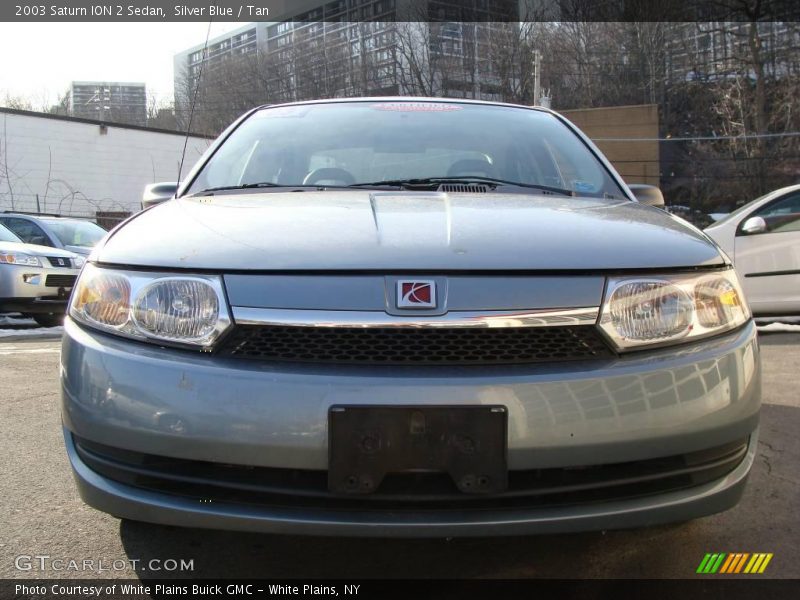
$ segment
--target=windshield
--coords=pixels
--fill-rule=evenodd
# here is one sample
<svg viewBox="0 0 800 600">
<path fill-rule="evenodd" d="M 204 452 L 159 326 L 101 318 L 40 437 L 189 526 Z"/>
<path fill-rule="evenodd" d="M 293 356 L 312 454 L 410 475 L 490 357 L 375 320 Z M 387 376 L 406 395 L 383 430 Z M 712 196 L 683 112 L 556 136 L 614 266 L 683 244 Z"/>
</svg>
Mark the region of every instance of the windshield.
<svg viewBox="0 0 800 600">
<path fill-rule="evenodd" d="M 561 189 L 578 196 L 625 198 L 624 194 L 601 163 L 578 137 L 556 117 L 548 113 L 520 108 L 450 102 L 390 101 L 361 102 L 299 105 L 263 109 L 255 113 L 237 128 L 204 166 L 189 188 L 188 194 L 214 188 L 250 186 L 349 186 L 432 178 L 480 178 L 514 184 Z"/>
<path fill-rule="evenodd" d="M 57 220 L 42 219 L 64 246 L 92 247 L 104 237 L 107 232 L 96 224 L 87 221 Z"/>
<path fill-rule="evenodd" d="M 22 240 L 14 234 L 4 226 L 0 224 L 0 241 L 5 242 L 11 242 L 22 243 Z"/>
</svg>

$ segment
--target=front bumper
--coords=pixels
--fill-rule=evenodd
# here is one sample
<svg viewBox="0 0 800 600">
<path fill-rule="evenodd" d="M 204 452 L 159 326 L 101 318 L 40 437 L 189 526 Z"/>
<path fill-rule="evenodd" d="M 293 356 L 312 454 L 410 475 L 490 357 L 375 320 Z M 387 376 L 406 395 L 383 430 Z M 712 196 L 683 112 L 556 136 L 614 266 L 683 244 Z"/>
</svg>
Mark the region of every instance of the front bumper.
<svg viewBox="0 0 800 600">
<path fill-rule="evenodd" d="M 79 270 L 70 268 L 46 267 L 34 267 L 3 264 L 0 268 L 0 312 L 22 312 L 34 314 L 49 313 L 64 314 L 68 299 Z"/>
<path fill-rule="evenodd" d="M 738 501 L 754 456 L 760 397 L 760 365 L 754 323 L 726 336 L 685 346 L 600 361 L 521 366 L 404 368 L 273 365 L 158 348 L 87 331 L 67 319 L 62 355 L 63 416 L 68 454 L 83 498 L 88 504 L 121 517 L 177 525 L 309 534 L 441 536 L 513 534 L 638 526 L 696 517 L 728 509 Z M 639 461 L 699 451 L 750 437 L 746 453 L 739 464 L 715 481 L 662 493 L 583 504 L 505 509 L 430 511 L 352 510 L 214 502 L 139 488 L 103 476 L 88 467 L 77 453 L 72 435 L 110 447 L 179 459 L 283 469 L 324 470 L 327 466 L 327 413 L 334 404 L 396 405 L 429 403 L 441 405 L 503 404 L 509 412 L 508 466 L 512 471 Z"/>
</svg>

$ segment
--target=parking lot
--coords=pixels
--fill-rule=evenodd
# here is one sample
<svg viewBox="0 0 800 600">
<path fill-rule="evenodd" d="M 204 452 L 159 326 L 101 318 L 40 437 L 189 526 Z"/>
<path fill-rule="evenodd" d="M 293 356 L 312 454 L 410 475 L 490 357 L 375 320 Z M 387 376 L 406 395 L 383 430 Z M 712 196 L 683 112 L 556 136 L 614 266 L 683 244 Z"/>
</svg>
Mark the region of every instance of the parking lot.
<svg viewBox="0 0 800 600">
<path fill-rule="evenodd" d="M 637 530 L 520 538 L 403 540 L 310 538 L 191 530 L 120 521 L 82 505 L 73 484 L 61 438 L 58 380 L 58 332 L 45 337 L 23 334 L 35 326 L 21 322 L 0 324 L 0 442 L 3 457 L 0 475 L 0 577 L 150 577 L 173 576 L 214 577 L 441 577 L 445 578 L 614 577 L 674 578 L 692 577 L 706 552 L 774 552 L 766 577 L 800 578 L 797 537 L 800 529 L 800 397 L 797 388 L 797 367 L 800 363 L 800 333 L 786 327 L 766 326 L 761 336 L 764 377 L 764 399 L 758 457 L 743 501 L 732 511 L 694 522 Z M 135 559 L 140 569 L 110 568 L 106 572 L 44 569 L 16 557 L 39 555 L 67 561 L 88 559 L 110 565 Z M 193 561 L 192 572 L 140 571 L 153 559 L 164 565 L 168 559 Z M 31 567 L 22 571 L 15 564 Z"/>
</svg>

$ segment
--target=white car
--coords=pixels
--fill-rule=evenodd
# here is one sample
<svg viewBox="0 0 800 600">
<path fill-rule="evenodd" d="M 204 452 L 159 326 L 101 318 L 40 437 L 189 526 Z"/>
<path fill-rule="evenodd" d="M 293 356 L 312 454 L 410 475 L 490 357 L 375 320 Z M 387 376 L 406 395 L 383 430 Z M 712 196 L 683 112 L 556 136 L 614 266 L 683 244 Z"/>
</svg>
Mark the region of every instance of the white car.
<svg viewBox="0 0 800 600">
<path fill-rule="evenodd" d="M 754 314 L 759 315 L 781 315 L 800 314 L 800 184 L 775 190 L 745 205 L 704 230 L 732 259 Z"/>
<path fill-rule="evenodd" d="M 57 248 L 25 243 L 4 226 L 0 224 L 0 312 L 20 312 L 32 318 L 42 327 L 52 327 L 62 323 L 68 299 L 80 269 L 83 265 L 85 259 L 78 254 Z"/>
</svg>

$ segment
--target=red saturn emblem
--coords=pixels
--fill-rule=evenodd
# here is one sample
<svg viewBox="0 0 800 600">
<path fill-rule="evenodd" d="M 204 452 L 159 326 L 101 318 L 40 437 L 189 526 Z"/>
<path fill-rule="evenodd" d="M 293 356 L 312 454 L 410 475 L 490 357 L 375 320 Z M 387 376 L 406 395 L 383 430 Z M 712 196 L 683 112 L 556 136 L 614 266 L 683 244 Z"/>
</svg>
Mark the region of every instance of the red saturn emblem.
<svg viewBox="0 0 800 600">
<path fill-rule="evenodd" d="M 431 280 L 399 280 L 397 283 L 397 308 L 436 308 L 436 293 L 435 282 Z"/>
</svg>

